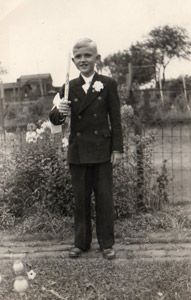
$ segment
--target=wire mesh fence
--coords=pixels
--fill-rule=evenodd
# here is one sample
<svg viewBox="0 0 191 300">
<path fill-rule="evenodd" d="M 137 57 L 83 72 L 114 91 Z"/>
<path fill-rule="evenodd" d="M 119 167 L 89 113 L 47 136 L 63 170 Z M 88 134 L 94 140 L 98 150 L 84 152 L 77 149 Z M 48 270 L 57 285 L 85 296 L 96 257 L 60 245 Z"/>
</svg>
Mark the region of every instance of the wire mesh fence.
<svg viewBox="0 0 191 300">
<path fill-rule="evenodd" d="M 182 203 L 190 201 L 191 189 L 191 124 L 179 123 L 181 124 L 177 124 L 159 125 L 155 127 L 156 131 L 156 139 L 154 145 L 152 160 L 154 166 L 156 169 L 160 169 L 165 160 L 169 176 L 169 197 L 171 202 L 176 203 Z M 147 134 L 150 129 L 146 128 L 144 134 Z"/>
<path fill-rule="evenodd" d="M 157 170 L 161 169 L 164 161 L 166 161 L 166 165 L 169 176 L 169 198 L 171 203 L 182 203 L 191 201 L 190 197 L 191 193 L 191 124 L 178 123 L 180 124 L 173 124 L 152 126 L 152 127 L 145 125 L 143 128 L 143 133 L 146 137 L 149 133 L 149 132 L 155 130 L 155 140 L 152 153 L 152 161 L 153 167 Z M 0 133 L 0 197 L 3 198 L 4 183 L 6 172 L 5 166 L 11 163 L 11 152 L 18 147 L 25 147 L 26 140 L 25 139 L 25 132 L 19 132 L 15 133 Z M 130 134 L 134 134 L 133 130 Z"/>
</svg>

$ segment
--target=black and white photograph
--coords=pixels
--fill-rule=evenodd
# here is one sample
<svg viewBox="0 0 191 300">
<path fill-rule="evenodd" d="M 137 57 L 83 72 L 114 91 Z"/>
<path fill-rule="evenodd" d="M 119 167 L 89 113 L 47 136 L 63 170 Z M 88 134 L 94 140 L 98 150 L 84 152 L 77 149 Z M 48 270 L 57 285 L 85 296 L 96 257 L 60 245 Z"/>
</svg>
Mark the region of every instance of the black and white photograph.
<svg viewBox="0 0 191 300">
<path fill-rule="evenodd" d="M 191 4 L 189 0 L 0 0 L 0 296 L 0 300 L 191 300 Z"/>
</svg>

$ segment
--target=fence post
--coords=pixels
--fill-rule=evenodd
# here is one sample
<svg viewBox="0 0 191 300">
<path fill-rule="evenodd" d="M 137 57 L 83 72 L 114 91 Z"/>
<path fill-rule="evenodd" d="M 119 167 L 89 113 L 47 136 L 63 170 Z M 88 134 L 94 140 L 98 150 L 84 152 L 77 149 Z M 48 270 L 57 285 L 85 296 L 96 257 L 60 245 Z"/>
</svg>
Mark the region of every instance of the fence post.
<svg viewBox="0 0 191 300">
<path fill-rule="evenodd" d="M 140 208 L 144 208 L 144 157 L 142 143 L 140 142 L 142 135 L 142 124 L 140 119 L 138 119 L 135 125 L 135 135 L 139 137 L 138 141 L 136 141 L 136 150 L 137 168 L 137 206 L 140 210 Z"/>
<path fill-rule="evenodd" d="M 187 94 L 186 85 L 185 78 L 182 74 L 181 78 L 182 77 L 183 86 L 184 94 L 187 105 L 187 109 L 190 110 L 190 108 Z"/>
<path fill-rule="evenodd" d="M 160 94 L 161 98 L 162 106 L 164 105 L 164 101 L 163 90 L 161 78 L 161 73 L 160 75 L 161 70 L 159 69 L 158 75 L 159 85 Z"/>
<path fill-rule="evenodd" d="M 126 75 L 126 80 L 128 95 L 129 96 L 131 91 L 132 85 L 133 72 L 132 71 L 132 63 L 129 63 L 128 66 L 128 73 Z"/>
<path fill-rule="evenodd" d="M 4 82 L 0 81 L 0 93 L 1 91 L 0 98 L 0 131 L 4 132 L 2 133 L 5 134 L 4 125 L 4 88 L 3 83 Z"/>
<path fill-rule="evenodd" d="M 140 210 L 140 208 L 144 208 L 144 193 L 143 195 L 144 187 L 144 177 L 143 152 L 142 143 L 141 145 L 140 141 L 136 141 L 136 150 L 137 170 L 137 206 Z M 131 63 L 129 63 L 128 68 L 129 72 L 126 77 L 126 80 L 128 95 L 130 101 L 129 101 L 132 106 L 134 110 L 135 116 L 135 136 L 138 136 L 141 140 L 142 134 L 142 125 L 141 118 L 136 108 L 136 101 L 135 101 L 132 89 L 133 71 L 133 67 Z"/>
</svg>

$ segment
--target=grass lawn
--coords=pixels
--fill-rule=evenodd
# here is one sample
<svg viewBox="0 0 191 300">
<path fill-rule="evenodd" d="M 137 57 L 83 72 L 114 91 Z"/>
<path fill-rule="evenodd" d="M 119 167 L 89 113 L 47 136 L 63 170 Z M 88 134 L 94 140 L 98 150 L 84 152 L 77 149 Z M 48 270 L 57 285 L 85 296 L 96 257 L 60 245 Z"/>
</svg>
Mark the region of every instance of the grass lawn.
<svg viewBox="0 0 191 300">
<path fill-rule="evenodd" d="M 159 299 L 172 300 L 176 299 L 187 300 L 191 298 L 191 264 L 185 261 L 181 262 L 148 262 L 133 260 L 121 260 L 107 261 L 100 257 L 99 259 L 81 259 L 73 260 L 60 258 L 45 258 L 27 261 L 26 267 L 34 269 L 37 274 L 34 280 L 29 280 L 29 287 L 26 294 L 28 300 L 37 299 L 43 299 L 50 300 L 57 299 L 86 300 L 90 299 L 105 300 L 119 300 L 123 299 L 136 300 L 155 300 Z M 11 300 L 20 299 L 19 295 L 13 291 L 13 287 L 14 275 L 12 269 L 12 264 L 8 260 L 1 263 L 1 270 L 3 274 L 3 280 L 0 287 L 0 300 Z"/>
<path fill-rule="evenodd" d="M 60 252 L 59 256 L 45 257 L 25 257 L 23 260 L 25 267 L 24 275 L 31 270 L 36 271 L 36 276 L 33 280 L 29 280 L 29 287 L 25 295 L 22 299 L 35 300 L 41 299 L 52 300 L 56 299 L 81 300 L 121 300 L 125 299 L 130 300 L 174 300 L 178 299 L 185 300 L 191 299 L 191 262 L 187 260 L 173 260 L 169 261 L 161 260 L 149 260 L 145 261 L 135 256 L 124 259 L 119 258 L 112 261 L 107 261 L 100 255 L 93 257 L 84 257 L 77 259 L 69 259 Z M 190 205 L 186 207 L 172 208 L 164 212 L 159 212 L 153 215 L 152 214 L 140 215 L 128 220 L 121 222 L 116 222 L 116 236 L 119 241 L 125 243 L 127 237 L 129 237 L 128 241 L 132 244 L 131 237 L 133 237 L 134 243 L 138 243 L 149 233 L 164 235 L 177 230 L 183 238 L 183 233 L 187 232 L 190 241 L 190 229 L 191 227 L 190 218 L 187 214 Z M 0 300 L 10 300 L 21 299 L 20 297 L 13 289 L 13 285 L 15 277 L 13 270 L 13 262 L 14 258 L 9 258 L 0 261 L 1 269 L 0 273 L 3 279 L 0 285 Z M 42 240 L 51 239 L 51 234 L 42 232 L 31 235 L 31 233 L 22 235 L 22 231 L 17 237 L 15 234 L 15 242 L 20 240 L 25 241 L 32 240 Z M 62 237 L 67 240 L 72 238 L 73 224 L 72 220 L 66 219 L 65 224 L 66 232 L 64 229 Z M 180 242 L 179 238 L 171 241 L 175 245 Z M 59 232 L 56 236 L 53 232 L 54 238 L 61 236 Z"/>
</svg>

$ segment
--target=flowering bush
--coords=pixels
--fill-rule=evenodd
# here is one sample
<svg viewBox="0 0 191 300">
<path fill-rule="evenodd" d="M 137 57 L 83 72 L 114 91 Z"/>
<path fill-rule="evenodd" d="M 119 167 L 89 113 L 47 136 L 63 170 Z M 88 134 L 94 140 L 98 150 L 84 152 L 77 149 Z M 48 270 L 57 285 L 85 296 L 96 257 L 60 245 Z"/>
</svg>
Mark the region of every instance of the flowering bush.
<svg viewBox="0 0 191 300">
<path fill-rule="evenodd" d="M 24 218 L 30 215 L 37 214 L 43 214 L 48 211 L 65 215 L 71 215 L 73 208 L 73 198 L 68 167 L 66 163 L 67 139 L 64 137 L 64 145 L 61 144 L 62 139 L 61 135 L 52 136 L 48 122 L 41 122 L 38 124 L 29 124 L 27 127 L 26 140 L 21 141 L 22 146 L 18 147 L 13 151 L 12 155 L 14 162 L 14 168 L 11 169 L 6 179 L 5 186 L 5 194 L 4 196 L 6 204 L 10 207 L 10 212 L 18 218 Z"/>
<path fill-rule="evenodd" d="M 36 143 L 38 139 L 43 139 L 43 135 L 44 135 L 49 132 L 51 128 L 50 123 L 49 121 L 44 121 L 39 128 L 33 123 L 31 123 L 27 125 L 26 140 L 29 143 Z"/>
</svg>

